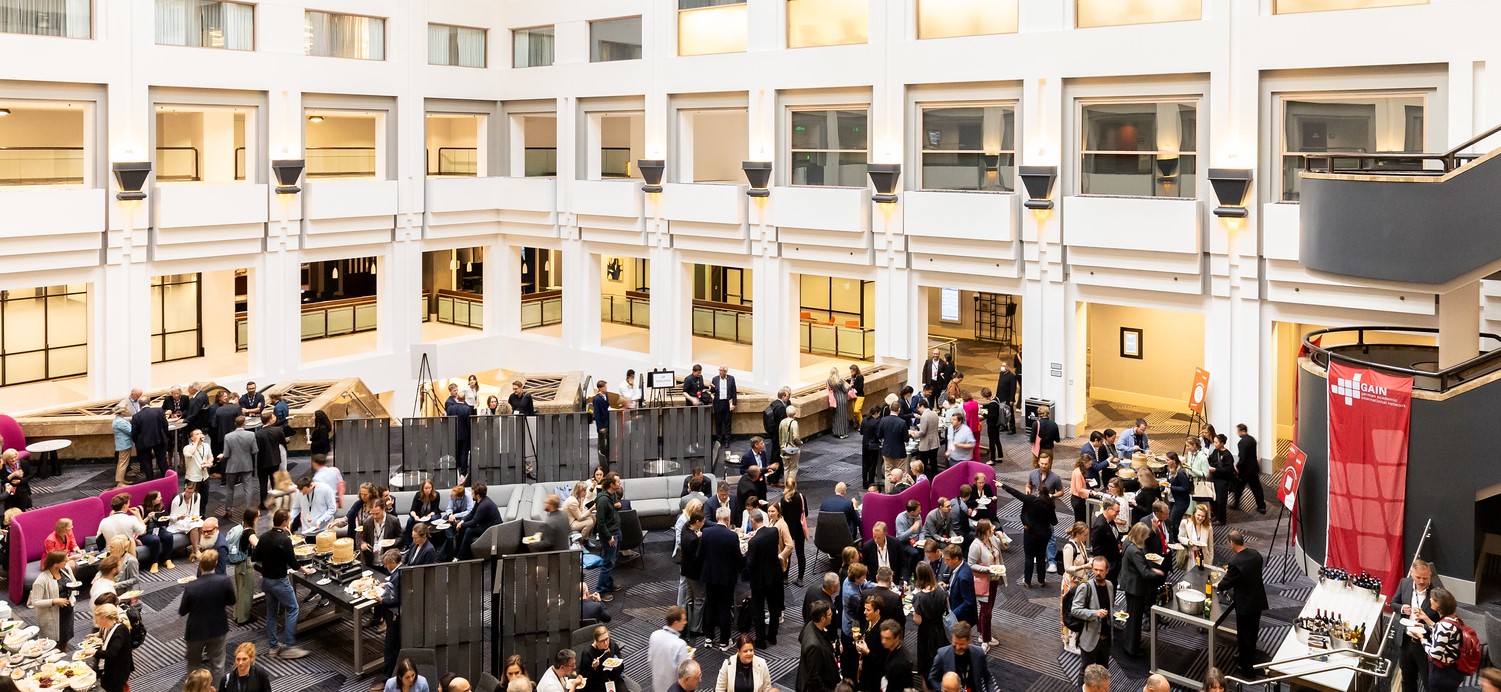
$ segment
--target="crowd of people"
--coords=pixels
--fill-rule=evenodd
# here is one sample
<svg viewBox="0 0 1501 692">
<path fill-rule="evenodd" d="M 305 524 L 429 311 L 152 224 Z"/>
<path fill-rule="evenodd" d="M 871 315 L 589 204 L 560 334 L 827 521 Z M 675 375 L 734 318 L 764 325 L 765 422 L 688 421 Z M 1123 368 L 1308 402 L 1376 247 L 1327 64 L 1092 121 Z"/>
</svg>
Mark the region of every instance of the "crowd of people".
<svg viewBox="0 0 1501 692">
<path fill-rule="evenodd" d="M 1153 449 L 1145 420 L 1124 432 L 1093 431 L 1076 457 L 1064 453 L 1058 427 L 1045 406 L 1026 425 L 1033 467 L 1019 486 L 982 472 L 927 510 L 915 499 L 894 519 L 862 535 L 859 498 L 841 481 L 827 497 L 809 500 L 798 488 L 801 436 L 791 390 L 784 387 L 763 413 L 765 435 L 749 439 L 737 481 L 712 485 L 699 468 L 684 481 L 671 545 L 680 588 L 645 652 L 655 690 L 769 691 L 772 685 L 764 651 L 782 639 L 785 608 L 800 607 L 798 691 L 905 689 L 954 692 L 994 688 L 986 652 L 1002 644 L 993 627 L 995 606 L 1013 589 L 1000 566 L 1019 528 L 1023 589 L 1050 588 L 1049 574 L 1057 575 L 1060 645 L 1080 658 L 1084 690 L 1107 690 L 1111 651 L 1142 658 L 1142 626 L 1156 592 L 1173 572 L 1194 565 L 1225 565 L 1219 585 L 1237 612 L 1239 676 L 1254 677 L 1258 623 L 1266 605 L 1262 558 L 1239 529 L 1226 532 L 1230 554 L 1216 563 L 1216 534 L 1246 489 L 1265 514 L 1255 439 L 1238 425 L 1235 455 L 1211 426 L 1168 454 L 1164 477 L 1123 474 L 1135 454 Z M 66 646 L 74 637 L 74 599 L 85 590 L 104 644 L 97 656 L 104 690 L 124 690 L 133 669 L 131 650 L 146 636 L 137 605 L 119 596 L 135 589 L 142 571 L 173 570 L 173 525 L 189 517 L 204 517 L 188 534 L 186 555 L 196 577 L 185 585 L 178 613 L 185 618 L 186 690 L 269 691 L 270 676 L 256 658 L 301 658 L 296 626 L 304 603 L 293 588 L 294 535 L 311 542 L 321 531 L 353 527 L 362 561 L 384 577 L 383 599 L 367 626 L 386 636 L 384 690 L 465 692 L 474 686 L 461 676 L 424 676 L 410 660 L 399 659 L 400 569 L 469 556 L 475 539 L 502 518 L 485 485 L 469 477 L 468 443 L 460 439 L 459 486 L 442 491 L 423 481 L 407 517 L 397 517 L 388 490 L 365 483 L 350 507 L 340 507 L 346 484 L 331 458 L 333 424 L 320 412 L 308 434 L 313 451 L 309 473 L 293 482 L 287 464 L 287 442 L 293 435 L 285 402 L 248 384 L 242 396 L 220 390 L 214 402 L 195 383 L 151 406 L 135 390 L 116 407 L 117 488 L 134 477 L 157 478 L 173 467 L 169 435 L 180 436 L 184 486 L 167 507 L 158 493 L 117 496 L 98 532 L 105 552 L 97 562 L 86 560 L 68 519 L 57 522 L 28 602 L 44 635 Z M 1020 377 L 1005 365 L 997 387 L 969 391 L 949 360 L 934 352 L 917 391 L 908 386 L 863 411 L 867 387 L 858 365 L 826 381 L 833 435 L 861 434 L 863 491 L 897 493 L 959 461 L 1005 462 L 1001 435 L 1018 433 Z M 608 472 L 609 407 L 640 405 L 642 394 L 631 371 L 614 397 L 602 379 L 590 404 L 601 447 L 598 467 L 566 497 L 546 496 L 544 535 L 533 550 L 567 549 L 577 536 L 600 559 L 593 590 L 582 584 L 583 617 L 599 623 L 586 646 L 559 651 L 535 679 L 516 656 L 507 662 L 499 689 L 587 692 L 636 688 L 619 661 L 629 653 L 610 637 L 608 606 L 622 590 L 614 571 L 622 539 L 620 511 L 629 507 L 618 474 Z M 1428 627 L 1401 647 L 1403 677 L 1446 691 L 1457 651 L 1453 596 L 1428 580 L 1432 570 L 1419 561 L 1392 605 Z M 727 447 L 740 392 L 726 366 L 706 382 L 698 365 L 683 383 L 684 404 L 713 407 L 713 439 Z M 808 577 L 805 550 L 813 501 L 821 513 L 843 515 L 855 544 L 838 556 L 837 569 Z M 505 403 L 490 395 L 482 408 L 476 377 L 452 386 L 443 411 L 454 417 L 536 412 L 519 382 Z M 265 641 L 225 650 L 231 623 L 250 625 L 256 592 L 265 593 Z M 10 479 L 5 522 L 29 508 L 28 469 L 19 464 Z M 718 671 L 702 671 L 693 644 L 727 654 Z M 1005 526 L 1000 509 L 1007 499 L 1020 503 L 1019 526 Z M 222 479 L 225 503 L 215 511 L 207 507 L 210 483 Z M 1065 479 L 1053 470 L 1058 458 L 1075 459 Z M 1205 689 L 1224 688 L 1224 676 L 1212 669 Z M 1168 690 L 1166 681 L 1154 675 L 1145 690 Z M 0 456 L 9 475 L 14 452 Z"/>
</svg>

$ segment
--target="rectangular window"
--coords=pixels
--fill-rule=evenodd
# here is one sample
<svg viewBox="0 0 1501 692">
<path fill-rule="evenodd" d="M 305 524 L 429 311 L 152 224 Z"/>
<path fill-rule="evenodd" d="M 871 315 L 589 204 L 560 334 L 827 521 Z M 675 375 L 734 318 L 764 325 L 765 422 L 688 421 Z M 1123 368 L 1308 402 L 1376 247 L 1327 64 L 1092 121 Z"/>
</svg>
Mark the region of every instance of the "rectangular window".
<svg viewBox="0 0 1501 692">
<path fill-rule="evenodd" d="M 1380 8 L 1385 7 L 1428 4 L 1429 0 L 1276 0 L 1274 12 L 1278 14 L 1288 14 L 1340 10 Z"/>
<path fill-rule="evenodd" d="M 88 370 L 88 296 L 87 283 L 16 290 L 0 291 L 0 386 L 84 376 Z"/>
<path fill-rule="evenodd" d="M 787 46 L 792 48 L 862 44 L 867 42 L 869 5 L 868 0 L 787 0 L 785 4 L 787 20 Z"/>
<path fill-rule="evenodd" d="M 1018 25 L 1018 0 L 917 0 L 918 39 L 932 39 L 967 36 L 1016 33 Z"/>
<path fill-rule="evenodd" d="M 89 162 L 85 147 L 88 118 L 82 106 L 41 101 L 27 102 L 11 102 L 5 104 L 5 116 L 0 119 L 0 186 L 23 185 L 83 185 Z"/>
<path fill-rule="evenodd" d="M 1097 103 L 1082 106 L 1082 132 L 1080 194 L 1191 198 L 1195 196 L 1197 134 L 1195 102 L 1163 102 Z"/>
<path fill-rule="evenodd" d="M 246 142 L 255 143 L 255 108 L 242 107 L 158 104 L 155 109 L 155 179 L 158 183 L 179 182 L 196 182 L 227 183 L 246 178 L 246 161 L 254 162 L 257 157 L 246 155 Z"/>
<path fill-rule="evenodd" d="M 86 39 L 92 37 L 92 0 L 0 0 L 0 33 L 9 33 Z"/>
<path fill-rule="evenodd" d="M 385 19 L 381 18 L 313 11 L 305 11 L 305 53 L 311 56 L 374 60 L 385 60 Z"/>
<path fill-rule="evenodd" d="M 428 64 L 433 65 L 483 68 L 487 66 L 487 37 L 484 29 L 434 24 L 428 24 Z"/>
<path fill-rule="evenodd" d="M 853 109 L 795 110 L 790 112 L 791 130 L 789 139 L 791 159 L 791 185 L 862 187 L 866 185 L 868 153 L 867 108 Z"/>
<path fill-rule="evenodd" d="M 551 66 L 554 62 L 554 26 L 539 27 L 513 30 L 513 66 L 519 68 L 528 67 Z"/>
<path fill-rule="evenodd" d="M 1084 28 L 1198 20 L 1202 17 L 1202 0 L 1076 0 L 1076 27 Z"/>
<path fill-rule="evenodd" d="M 1011 105 L 960 106 L 924 107 L 921 112 L 921 140 L 922 164 L 920 184 L 922 190 L 967 190 L 1014 191 L 1015 155 L 1015 107 Z"/>
<path fill-rule="evenodd" d="M 1283 97 L 1282 102 L 1282 133 L 1281 200 L 1296 201 L 1300 199 L 1300 173 L 1306 169 L 1310 158 L 1318 158 L 1322 164 L 1334 170 L 1376 166 L 1386 170 L 1422 170 L 1423 160 L 1388 156 L 1394 154 L 1423 152 L 1425 148 L 1425 99 L 1423 93 L 1379 96 Z M 1374 159 L 1362 159 L 1361 154 L 1389 155 Z"/>
<path fill-rule="evenodd" d="M 374 113 L 308 110 L 304 138 L 305 171 L 307 178 L 370 178 L 384 175 L 384 167 L 380 165 L 381 145 L 384 135 L 384 119 Z"/>
<path fill-rule="evenodd" d="M 254 50 L 254 5 L 214 0 L 156 0 L 155 35 L 157 44 L 167 45 L 238 50 Z"/>
<path fill-rule="evenodd" d="M 157 363 L 203 356 L 201 321 L 202 313 L 201 274 L 181 274 L 152 277 L 151 289 L 152 323 L 151 345 L 152 363 Z"/>
<path fill-rule="evenodd" d="M 746 0 L 678 0 L 678 55 L 684 56 L 745 52 L 748 30 Z"/>
<path fill-rule="evenodd" d="M 640 16 L 620 19 L 590 22 L 591 44 L 591 62 L 604 62 L 642 59 L 642 26 Z"/>
</svg>

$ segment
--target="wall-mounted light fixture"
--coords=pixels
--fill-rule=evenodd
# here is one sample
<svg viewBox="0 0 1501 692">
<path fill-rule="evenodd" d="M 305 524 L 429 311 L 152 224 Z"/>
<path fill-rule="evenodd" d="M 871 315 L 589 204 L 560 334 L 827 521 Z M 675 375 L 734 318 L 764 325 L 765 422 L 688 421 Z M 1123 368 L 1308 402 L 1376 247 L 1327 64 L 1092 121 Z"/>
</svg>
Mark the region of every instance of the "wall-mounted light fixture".
<svg viewBox="0 0 1501 692">
<path fill-rule="evenodd" d="M 0 108 L 0 117 L 4 117 L 10 115 L 11 111 L 6 108 Z"/>
<path fill-rule="evenodd" d="M 1176 156 L 1169 157 L 1160 157 L 1156 159 L 1156 165 L 1159 175 L 1159 182 L 1168 183 L 1176 182 L 1179 174 L 1179 165 L 1180 159 Z"/>
<path fill-rule="evenodd" d="M 871 199 L 876 202 L 886 204 L 895 203 L 897 199 L 898 182 L 901 174 L 901 165 L 896 163 L 886 164 L 880 164 L 872 163 L 867 166 L 868 174 L 876 193 Z"/>
<path fill-rule="evenodd" d="M 754 198 L 764 198 L 770 196 L 769 183 L 773 168 L 772 161 L 744 161 L 741 166 L 749 185 L 747 195 Z"/>
<path fill-rule="evenodd" d="M 1054 208 L 1053 194 L 1059 168 L 1055 166 L 1020 166 L 1018 170 L 1018 175 L 1021 179 L 1029 198 L 1024 203 L 1024 207 L 1035 210 L 1045 210 Z"/>
<path fill-rule="evenodd" d="M 982 159 L 985 172 L 998 172 L 1000 158 L 999 154 L 982 154 Z"/>
<path fill-rule="evenodd" d="M 1217 216 L 1223 218 L 1246 218 L 1249 212 L 1245 206 L 1253 177 L 1251 169 L 1231 168 L 1211 168 L 1208 172 L 1208 177 L 1220 205 L 1212 211 Z"/>
<path fill-rule="evenodd" d="M 275 189 L 276 194 L 295 194 L 299 192 L 298 182 L 305 168 L 305 160 L 275 160 L 271 162 L 272 169 L 277 179 L 278 185 Z"/>
<path fill-rule="evenodd" d="M 642 191 L 648 193 L 659 193 L 663 191 L 662 182 L 665 166 L 665 161 L 661 159 L 639 159 L 636 163 L 643 179 Z"/>
<path fill-rule="evenodd" d="M 119 201 L 137 201 L 145 199 L 146 195 L 143 191 L 143 186 L 152 169 L 152 162 L 117 162 L 112 165 L 112 170 L 120 189 L 116 196 Z"/>
<path fill-rule="evenodd" d="M 320 115 L 311 115 L 307 117 L 307 122 L 312 123 L 320 123 L 324 122 L 324 117 Z"/>
</svg>

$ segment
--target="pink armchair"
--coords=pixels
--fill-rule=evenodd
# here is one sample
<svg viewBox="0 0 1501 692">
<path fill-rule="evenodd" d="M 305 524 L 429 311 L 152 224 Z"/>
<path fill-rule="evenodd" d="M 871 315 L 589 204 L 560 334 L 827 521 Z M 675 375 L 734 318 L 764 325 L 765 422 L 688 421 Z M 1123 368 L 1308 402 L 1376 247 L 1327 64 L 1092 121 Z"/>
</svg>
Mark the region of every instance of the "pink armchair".
<svg viewBox="0 0 1501 692">
<path fill-rule="evenodd" d="M 30 453 L 25 449 L 27 442 L 23 429 L 15 419 L 7 415 L 0 414 L 0 436 L 3 436 L 4 444 L 0 451 L 7 449 L 14 449 L 18 451 L 20 460 L 25 461 L 29 459 Z"/>
<path fill-rule="evenodd" d="M 987 478 L 987 482 L 995 483 L 995 471 L 987 464 L 971 461 L 960 462 L 934 476 L 931 488 L 932 493 L 929 506 L 935 506 L 940 497 L 953 498 L 957 497 L 961 485 L 970 483 L 975 473 L 983 473 Z"/>
<path fill-rule="evenodd" d="M 862 497 L 861 516 L 862 536 L 869 537 L 876 522 L 886 522 L 890 534 L 895 534 L 895 518 L 904 511 L 908 500 L 917 500 L 922 507 L 924 513 L 933 506 L 930 500 L 930 484 L 926 478 L 900 493 L 892 495 L 876 493 L 868 493 Z"/>
</svg>

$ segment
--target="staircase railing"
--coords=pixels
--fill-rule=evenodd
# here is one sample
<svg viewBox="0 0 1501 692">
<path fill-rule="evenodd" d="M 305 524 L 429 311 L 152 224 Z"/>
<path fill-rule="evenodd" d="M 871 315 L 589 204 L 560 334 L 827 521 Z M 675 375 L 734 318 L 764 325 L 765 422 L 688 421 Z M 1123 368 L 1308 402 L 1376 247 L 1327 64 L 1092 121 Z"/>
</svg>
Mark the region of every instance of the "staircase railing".
<svg viewBox="0 0 1501 692">
<path fill-rule="evenodd" d="M 1388 346 L 1415 349 L 1425 348 L 1437 353 L 1437 348 L 1393 341 L 1382 342 L 1368 339 L 1367 333 L 1412 333 L 1437 335 L 1438 330 L 1431 328 L 1409 328 L 1364 326 L 1323 329 L 1310 332 L 1303 337 L 1303 349 L 1314 364 L 1327 369 L 1331 359 L 1396 375 L 1413 377 L 1415 390 L 1443 392 L 1501 369 L 1501 347 L 1494 348 L 1448 368 L 1431 370 L 1421 370 L 1358 357 L 1369 352 L 1372 347 Z M 1319 343 L 1326 334 L 1355 334 L 1355 342 L 1325 346 Z M 1479 336 L 1494 343 L 1501 343 L 1501 336 L 1482 332 Z"/>
<path fill-rule="evenodd" d="M 1304 154 L 1306 161 L 1305 173 L 1354 173 L 1384 175 L 1443 175 L 1485 155 L 1464 152 L 1492 136 L 1501 133 L 1501 123 L 1442 153 L 1408 153 L 1404 152 L 1384 153 L 1348 152 L 1335 151 Z M 1439 168 L 1427 168 L 1427 162 L 1438 162 Z"/>
</svg>

